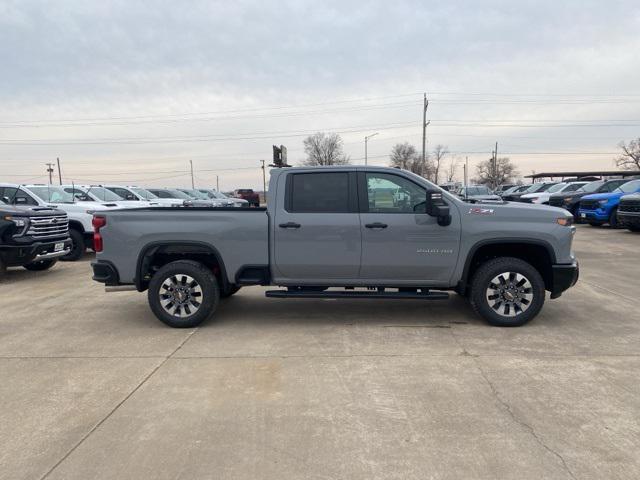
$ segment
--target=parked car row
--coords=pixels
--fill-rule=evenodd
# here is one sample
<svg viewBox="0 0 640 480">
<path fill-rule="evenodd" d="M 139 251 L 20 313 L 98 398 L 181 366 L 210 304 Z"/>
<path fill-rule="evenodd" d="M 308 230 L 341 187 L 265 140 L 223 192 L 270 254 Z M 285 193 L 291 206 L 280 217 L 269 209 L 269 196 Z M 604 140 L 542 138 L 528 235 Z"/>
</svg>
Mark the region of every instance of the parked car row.
<svg viewBox="0 0 640 480">
<path fill-rule="evenodd" d="M 106 185 L 76 185 L 14 184 L 0 183 L 0 200 L 4 217 L 14 217 L 11 209 L 17 209 L 24 212 L 24 217 L 38 216 L 40 211 L 55 217 L 58 228 L 64 223 L 64 237 L 70 239 L 69 248 L 64 247 L 61 254 L 56 250 L 56 255 L 46 259 L 78 260 L 88 247 L 93 249 L 93 228 L 92 224 L 93 212 L 142 207 L 212 207 L 221 208 L 254 206 L 256 202 L 227 196 L 212 189 L 156 188 L 144 188 L 136 186 Z M 2 243 L 3 259 L 0 263 L 0 270 L 9 266 L 29 265 L 22 259 L 17 260 L 7 257 L 5 246 L 16 243 L 5 238 Z M 47 263 L 49 269 L 56 261 L 43 263 L 43 259 L 33 259 L 42 267 Z M 48 243 L 52 239 L 58 243 L 59 237 L 44 236 Z M 19 241 L 28 243 L 31 237 L 27 236 Z M 10 238 L 14 239 L 15 233 L 11 233 Z M 60 219 L 60 215 L 64 216 L 64 222 Z"/>
<path fill-rule="evenodd" d="M 548 205 L 563 208 L 571 212 L 577 221 L 586 222 L 593 226 L 608 224 L 613 228 L 623 227 L 635 231 L 640 231 L 640 214 L 638 210 L 640 186 L 640 179 L 634 178 L 624 178 L 608 180 L 560 182 L 542 182 L 529 185 L 512 187 L 502 193 L 502 200 Z"/>
</svg>

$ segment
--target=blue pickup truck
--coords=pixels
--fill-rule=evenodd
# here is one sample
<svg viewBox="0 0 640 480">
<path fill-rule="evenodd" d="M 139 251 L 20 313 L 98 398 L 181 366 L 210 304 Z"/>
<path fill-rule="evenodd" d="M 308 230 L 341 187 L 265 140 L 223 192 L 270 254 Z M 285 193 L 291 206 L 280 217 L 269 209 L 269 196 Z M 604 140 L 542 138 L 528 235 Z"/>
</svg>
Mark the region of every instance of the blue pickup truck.
<svg viewBox="0 0 640 480">
<path fill-rule="evenodd" d="M 587 195 L 581 199 L 578 213 L 580 220 L 588 222 L 591 226 L 599 226 L 607 223 L 613 228 L 617 228 L 618 224 L 617 213 L 620 198 L 624 195 L 632 193 L 640 192 L 640 179 L 636 179 L 628 182 L 620 186 L 611 192 Z"/>
</svg>

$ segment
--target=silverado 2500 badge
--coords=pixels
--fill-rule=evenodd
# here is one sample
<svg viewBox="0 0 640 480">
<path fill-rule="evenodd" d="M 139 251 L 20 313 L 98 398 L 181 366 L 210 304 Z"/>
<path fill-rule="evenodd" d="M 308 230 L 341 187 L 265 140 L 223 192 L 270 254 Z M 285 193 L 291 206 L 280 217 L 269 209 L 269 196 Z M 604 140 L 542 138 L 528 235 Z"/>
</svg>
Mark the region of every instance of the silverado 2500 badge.
<svg viewBox="0 0 640 480">
<path fill-rule="evenodd" d="M 469 213 L 468 211 L 469 214 L 482 215 L 493 215 L 494 213 L 494 209 L 487 208 L 473 207 L 475 208 L 470 208 Z"/>
</svg>

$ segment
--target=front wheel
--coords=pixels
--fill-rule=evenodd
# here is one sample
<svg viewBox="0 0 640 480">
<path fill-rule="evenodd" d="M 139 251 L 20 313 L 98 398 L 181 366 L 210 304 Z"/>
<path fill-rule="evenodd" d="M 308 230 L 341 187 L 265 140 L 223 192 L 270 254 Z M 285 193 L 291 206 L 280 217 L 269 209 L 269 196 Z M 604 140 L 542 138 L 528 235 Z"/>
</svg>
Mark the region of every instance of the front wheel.
<svg viewBox="0 0 640 480">
<path fill-rule="evenodd" d="M 75 229 L 69 229 L 69 236 L 72 242 L 71 251 L 60 259 L 63 261 L 76 261 L 80 259 L 85 252 L 86 246 L 83 233 Z"/>
<path fill-rule="evenodd" d="M 510 327 L 523 325 L 535 317 L 542 308 L 545 298 L 545 289 L 544 282 L 540 274 L 532 265 L 518 258 L 504 257 L 490 260 L 480 266 L 474 275 L 471 284 L 470 302 L 474 310 L 490 324 L 496 326 Z"/>
<path fill-rule="evenodd" d="M 148 301 L 151 309 L 158 319 L 170 326 L 176 328 L 189 328 L 197 326 L 213 314 L 219 304 L 220 292 L 217 281 L 211 270 L 199 262 L 188 260 L 181 260 L 169 263 L 164 266 L 153 275 L 149 284 L 148 295 Z"/>
<path fill-rule="evenodd" d="M 48 269 L 52 267 L 57 263 L 57 259 L 52 259 L 48 260 L 42 260 L 27 264 L 22 267 L 30 271 L 43 271 Z"/>
</svg>

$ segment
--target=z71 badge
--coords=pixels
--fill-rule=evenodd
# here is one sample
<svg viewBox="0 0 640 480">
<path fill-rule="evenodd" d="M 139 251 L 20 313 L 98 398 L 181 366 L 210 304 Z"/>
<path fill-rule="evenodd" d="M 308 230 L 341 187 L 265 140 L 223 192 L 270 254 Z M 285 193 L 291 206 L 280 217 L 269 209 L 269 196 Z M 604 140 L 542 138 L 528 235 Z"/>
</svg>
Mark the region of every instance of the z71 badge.
<svg viewBox="0 0 640 480">
<path fill-rule="evenodd" d="M 487 208 L 473 207 L 475 208 L 470 208 L 469 213 L 468 211 L 469 214 L 482 215 L 493 215 L 494 213 L 494 209 Z"/>
</svg>

